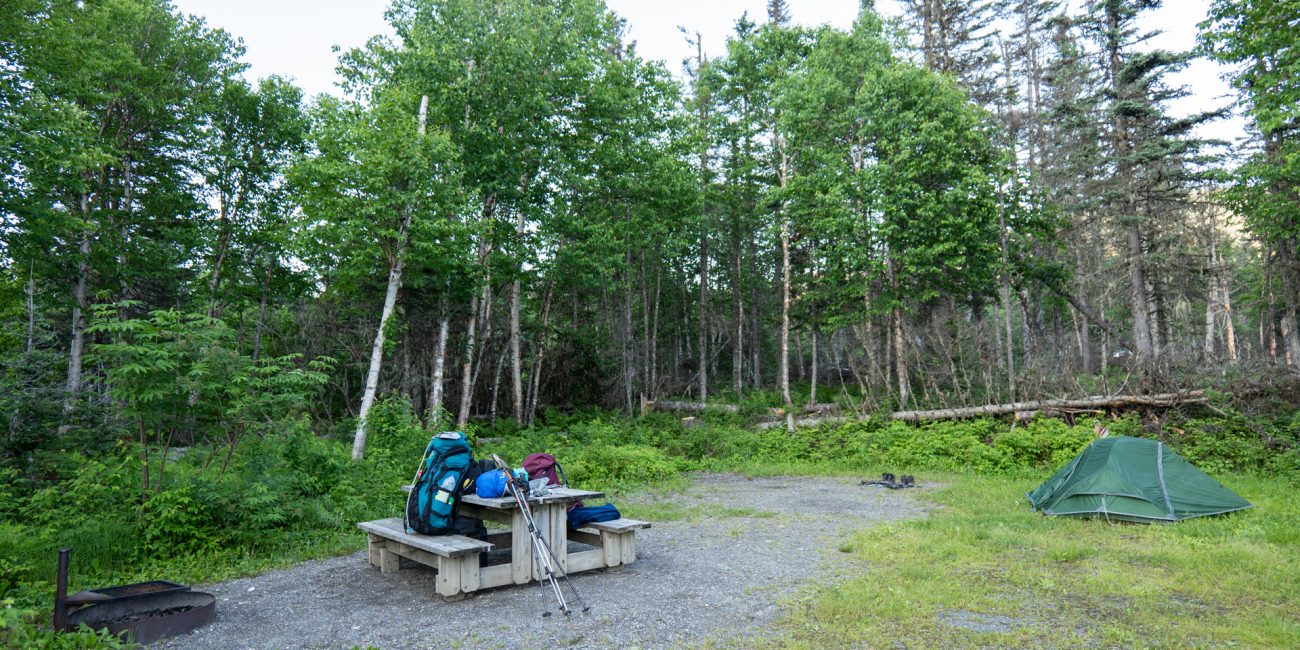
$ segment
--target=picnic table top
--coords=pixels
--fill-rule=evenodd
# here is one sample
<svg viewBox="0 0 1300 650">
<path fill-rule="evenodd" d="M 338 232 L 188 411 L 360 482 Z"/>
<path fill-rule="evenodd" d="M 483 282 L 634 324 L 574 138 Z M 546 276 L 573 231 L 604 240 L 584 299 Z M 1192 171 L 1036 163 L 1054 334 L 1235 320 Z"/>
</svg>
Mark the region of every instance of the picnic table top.
<svg viewBox="0 0 1300 650">
<path fill-rule="evenodd" d="M 583 490 L 565 487 L 548 487 L 545 495 L 539 496 L 530 494 L 528 502 L 533 505 L 557 503 L 566 503 L 591 499 L 597 499 L 605 497 L 605 492 Z M 461 495 L 460 502 L 496 510 L 508 510 L 516 508 L 517 504 L 512 496 L 506 495 L 495 498 L 483 498 L 470 493 Z M 403 485 L 400 489 L 404 492 L 410 492 L 413 486 Z"/>
<path fill-rule="evenodd" d="M 588 499 L 596 499 L 604 497 L 606 493 L 565 487 L 548 487 L 546 493 L 541 496 L 529 495 L 528 502 L 533 505 L 539 504 L 566 503 Z M 473 494 L 463 494 L 460 502 L 498 510 L 509 510 L 517 507 L 514 497 L 508 495 L 495 498 L 483 498 Z"/>
</svg>

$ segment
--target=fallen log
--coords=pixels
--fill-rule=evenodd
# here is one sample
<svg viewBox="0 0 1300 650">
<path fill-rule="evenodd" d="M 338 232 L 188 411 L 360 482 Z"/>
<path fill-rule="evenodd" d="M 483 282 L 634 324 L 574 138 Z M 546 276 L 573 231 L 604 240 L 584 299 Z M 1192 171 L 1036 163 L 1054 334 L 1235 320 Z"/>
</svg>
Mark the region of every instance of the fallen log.
<svg viewBox="0 0 1300 650">
<path fill-rule="evenodd" d="M 641 402 L 642 415 L 652 410 L 669 412 L 700 413 L 711 410 L 737 414 L 741 410 L 738 405 L 730 404 L 714 404 L 699 402 L 692 402 L 669 400 L 648 400 L 643 398 Z M 840 405 L 833 403 L 815 403 L 803 405 L 797 408 L 804 413 L 840 413 Z M 780 408 L 772 407 L 765 409 L 769 416 L 785 416 L 785 410 Z"/>
<path fill-rule="evenodd" d="M 836 424 L 845 423 L 853 420 L 854 418 L 839 416 L 817 416 L 813 417 L 796 419 L 794 423 L 796 427 L 807 427 L 816 426 L 824 424 Z M 775 428 L 783 428 L 787 426 L 786 420 L 783 418 L 779 419 L 759 422 L 756 426 L 757 429 L 764 430 Z"/>
<path fill-rule="evenodd" d="M 1209 403 L 1202 389 L 1183 392 L 1143 395 L 1094 396 L 1074 399 L 1055 399 L 920 411 L 899 411 L 891 414 L 889 419 L 908 422 L 915 422 L 1011 414 L 1036 411 L 1048 413 L 1057 412 L 1097 411 L 1135 407 L 1171 408 L 1182 405 Z M 812 426 L 848 422 L 853 418 L 829 416 L 796 419 L 795 426 Z M 759 423 L 756 427 L 762 430 L 785 426 L 784 419 Z"/>
<path fill-rule="evenodd" d="M 891 419 L 912 422 L 947 419 L 958 419 L 989 415 L 1000 415 L 1023 411 L 1059 411 L 1093 409 L 1114 409 L 1138 406 L 1169 408 L 1185 404 L 1203 404 L 1208 402 L 1202 389 L 1184 392 L 1143 395 L 1094 396 L 1074 399 L 1055 399 L 922 411 L 899 411 L 892 414 Z"/>
<path fill-rule="evenodd" d="M 740 406 L 732 404 L 709 404 L 701 402 L 691 402 L 667 400 L 654 401 L 646 400 L 642 402 L 642 413 L 653 410 L 672 412 L 701 413 L 711 410 L 733 413 L 739 412 Z"/>
</svg>

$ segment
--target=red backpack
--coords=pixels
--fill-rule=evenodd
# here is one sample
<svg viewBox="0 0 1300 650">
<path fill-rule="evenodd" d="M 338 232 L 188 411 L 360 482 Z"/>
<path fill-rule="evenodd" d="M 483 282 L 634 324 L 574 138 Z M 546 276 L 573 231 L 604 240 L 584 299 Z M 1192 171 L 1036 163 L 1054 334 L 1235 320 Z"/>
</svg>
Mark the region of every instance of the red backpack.
<svg viewBox="0 0 1300 650">
<path fill-rule="evenodd" d="M 562 468 L 552 455 L 544 453 L 535 453 L 524 457 L 523 466 L 530 479 L 547 478 L 551 485 L 561 487 L 568 487 L 567 479 Z M 568 510 L 582 506 L 582 501 L 571 503 Z"/>
</svg>

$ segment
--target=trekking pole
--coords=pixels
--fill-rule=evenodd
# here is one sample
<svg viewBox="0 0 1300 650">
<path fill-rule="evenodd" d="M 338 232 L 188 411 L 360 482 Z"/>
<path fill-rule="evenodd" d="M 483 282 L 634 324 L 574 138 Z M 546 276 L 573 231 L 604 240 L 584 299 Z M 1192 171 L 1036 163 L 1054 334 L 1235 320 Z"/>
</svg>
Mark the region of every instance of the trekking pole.
<svg viewBox="0 0 1300 650">
<path fill-rule="evenodd" d="M 530 506 L 520 490 L 520 482 L 499 457 L 493 455 L 493 460 L 511 476 L 508 484 L 528 527 L 534 550 L 534 560 L 535 568 L 544 573 L 554 592 L 561 609 L 566 616 L 572 614 L 556 576 L 558 568 L 558 575 L 563 578 L 575 600 L 581 606 L 584 613 L 590 609 L 573 584 L 570 578 L 560 565 L 560 561 L 537 526 Z"/>
<path fill-rule="evenodd" d="M 531 511 L 527 504 L 526 498 L 522 496 L 517 485 L 512 483 L 511 490 L 521 509 L 522 514 L 529 529 L 533 550 L 533 557 L 535 569 L 539 572 L 539 585 L 543 575 L 550 586 L 558 602 L 560 609 L 566 616 L 572 614 L 556 576 L 555 568 L 552 563 L 547 541 L 537 526 Z"/>
<path fill-rule="evenodd" d="M 560 573 L 573 595 L 574 599 L 581 607 L 581 611 L 585 613 L 589 611 L 590 607 L 580 595 L 567 572 L 561 568 Z M 559 566 L 559 558 L 555 556 L 554 552 L 548 544 L 546 547 L 547 552 L 553 560 L 556 566 Z"/>
<path fill-rule="evenodd" d="M 582 608 L 584 614 L 592 608 L 582 597 L 569 575 L 560 564 L 560 559 L 537 526 L 537 521 L 533 516 L 533 509 L 528 504 L 528 499 L 520 493 L 520 482 L 500 458 L 493 454 L 492 459 L 509 474 L 511 478 L 508 484 L 528 528 L 533 544 L 533 558 L 534 566 L 545 575 L 560 604 L 560 609 L 567 616 L 573 613 L 556 577 L 557 574 L 564 579 L 564 584 L 568 586 L 573 598 Z M 538 579 L 539 585 L 541 580 L 539 575 Z"/>
<path fill-rule="evenodd" d="M 526 500 L 520 491 L 519 480 L 502 460 L 494 454 L 493 459 L 499 467 L 506 472 L 508 477 L 507 488 L 514 498 L 527 527 L 533 550 L 534 570 L 538 572 L 539 584 L 544 580 L 549 584 L 562 612 L 567 615 L 571 613 L 550 561 L 550 555 L 547 551 L 547 544 L 533 517 Z M 543 616 L 549 616 L 549 610 Z"/>
</svg>

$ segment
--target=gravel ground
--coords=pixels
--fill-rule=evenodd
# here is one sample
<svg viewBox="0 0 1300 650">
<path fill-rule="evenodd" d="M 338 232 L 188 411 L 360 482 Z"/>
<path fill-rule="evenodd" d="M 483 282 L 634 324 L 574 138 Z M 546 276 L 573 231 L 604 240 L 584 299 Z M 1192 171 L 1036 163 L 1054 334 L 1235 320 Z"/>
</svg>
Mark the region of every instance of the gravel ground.
<svg viewBox="0 0 1300 650">
<path fill-rule="evenodd" d="M 923 516 L 924 511 L 910 491 L 860 487 L 855 480 L 826 478 L 749 478 L 716 474 L 699 476 L 685 491 L 668 495 L 644 493 L 625 498 L 621 504 L 670 501 L 681 519 L 654 523 L 652 528 L 638 532 L 638 560 L 629 566 L 574 574 L 573 583 L 592 608 L 586 615 L 541 617 L 552 602 L 538 587 L 505 587 L 477 592 L 458 602 L 447 603 L 434 594 L 434 571 L 409 562 L 395 575 L 385 576 L 369 566 L 363 553 L 306 563 L 282 571 L 201 587 L 218 597 L 215 620 L 205 628 L 153 647 L 233 650 L 239 648 L 519 648 L 666 648 L 696 645 L 706 639 L 742 639 L 764 634 L 780 611 L 781 601 L 811 579 L 831 581 L 844 566 L 836 542 L 848 532 L 880 521 Z"/>
</svg>

